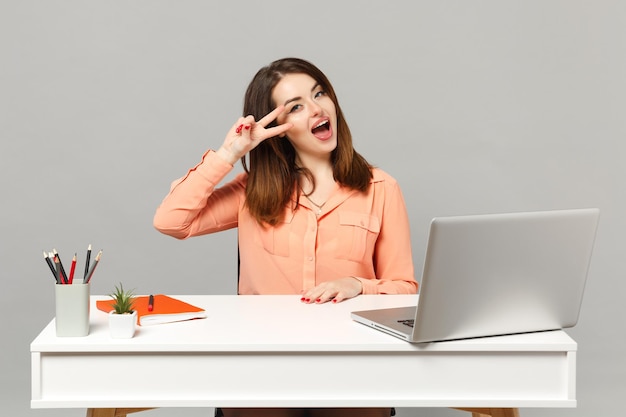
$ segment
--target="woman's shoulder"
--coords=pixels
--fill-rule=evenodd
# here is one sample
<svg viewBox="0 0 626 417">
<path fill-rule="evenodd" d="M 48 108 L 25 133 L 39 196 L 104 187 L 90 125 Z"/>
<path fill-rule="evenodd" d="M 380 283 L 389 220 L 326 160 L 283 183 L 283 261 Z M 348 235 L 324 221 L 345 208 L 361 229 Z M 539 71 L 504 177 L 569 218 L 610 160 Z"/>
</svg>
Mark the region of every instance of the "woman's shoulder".
<svg viewBox="0 0 626 417">
<path fill-rule="evenodd" d="M 240 172 L 235 175 L 235 180 L 244 184 L 246 184 L 248 179 L 249 174 L 246 172 Z"/>
<path fill-rule="evenodd" d="M 377 167 L 373 167 L 375 168 L 372 168 L 372 178 L 371 182 L 373 183 L 382 182 L 388 183 L 390 185 L 394 185 L 394 187 L 397 183 L 397 182 L 395 178 L 385 171 Z"/>
</svg>

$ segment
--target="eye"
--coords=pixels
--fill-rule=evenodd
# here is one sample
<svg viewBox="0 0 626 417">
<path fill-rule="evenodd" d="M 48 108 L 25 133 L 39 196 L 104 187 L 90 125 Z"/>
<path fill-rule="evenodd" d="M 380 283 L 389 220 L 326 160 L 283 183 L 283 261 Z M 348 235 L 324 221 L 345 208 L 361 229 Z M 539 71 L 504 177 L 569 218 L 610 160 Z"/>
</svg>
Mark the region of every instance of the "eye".
<svg viewBox="0 0 626 417">
<path fill-rule="evenodd" d="M 318 98 L 326 95 L 326 92 L 325 91 L 320 89 L 321 90 L 319 90 L 314 94 L 314 98 Z"/>
<path fill-rule="evenodd" d="M 292 107 L 291 108 L 288 113 L 293 113 L 299 110 L 302 106 L 301 104 L 297 104 Z"/>
</svg>

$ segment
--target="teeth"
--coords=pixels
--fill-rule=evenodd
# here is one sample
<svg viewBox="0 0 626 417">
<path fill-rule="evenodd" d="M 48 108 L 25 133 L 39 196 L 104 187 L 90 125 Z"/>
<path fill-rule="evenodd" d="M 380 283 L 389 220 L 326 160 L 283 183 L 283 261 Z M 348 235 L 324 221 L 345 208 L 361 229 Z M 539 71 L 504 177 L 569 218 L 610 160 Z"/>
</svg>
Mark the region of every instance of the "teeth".
<svg viewBox="0 0 626 417">
<path fill-rule="evenodd" d="M 320 123 L 313 128 L 316 129 L 328 123 L 328 121 L 324 121 Z"/>
</svg>

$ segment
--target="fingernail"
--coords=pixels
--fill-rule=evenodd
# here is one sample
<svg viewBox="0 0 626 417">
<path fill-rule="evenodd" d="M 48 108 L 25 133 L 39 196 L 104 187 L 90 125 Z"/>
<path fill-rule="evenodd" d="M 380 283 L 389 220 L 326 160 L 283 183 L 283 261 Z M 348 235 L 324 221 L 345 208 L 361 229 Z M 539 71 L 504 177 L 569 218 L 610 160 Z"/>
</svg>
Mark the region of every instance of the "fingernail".
<svg viewBox="0 0 626 417">
<path fill-rule="evenodd" d="M 332 300 L 333 303 L 337 303 L 337 300 L 335 299 Z"/>
<path fill-rule="evenodd" d="M 249 125 L 245 126 L 245 130 L 249 130 L 251 127 L 252 126 Z"/>
<path fill-rule="evenodd" d="M 317 301 L 315 302 L 320 303 L 321 301 L 321 299 L 319 298 L 315 300 Z"/>
<path fill-rule="evenodd" d="M 305 297 L 302 297 L 300 301 L 305 301 Z"/>
<path fill-rule="evenodd" d="M 239 125 L 236 129 L 236 133 L 238 134 L 241 133 L 243 126 L 243 124 Z"/>
<path fill-rule="evenodd" d="M 306 302 L 310 302 L 310 298 L 306 298 L 305 301 Z"/>
</svg>

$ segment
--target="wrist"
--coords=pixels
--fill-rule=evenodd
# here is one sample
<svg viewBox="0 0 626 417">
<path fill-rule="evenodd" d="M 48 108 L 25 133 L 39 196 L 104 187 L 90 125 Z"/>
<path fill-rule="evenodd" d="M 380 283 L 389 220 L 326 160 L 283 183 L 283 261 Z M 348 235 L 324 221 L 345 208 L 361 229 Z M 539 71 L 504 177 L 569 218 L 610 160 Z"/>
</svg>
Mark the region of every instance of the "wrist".
<svg viewBox="0 0 626 417">
<path fill-rule="evenodd" d="M 239 158 L 235 155 L 229 150 L 228 150 L 222 146 L 216 152 L 217 155 L 226 162 L 230 164 L 231 165 L 235 165 L 235 164 Z"/>
<path fill-rule="evenodd" d="M 358 278 L 355 276 L 350 276 L 350 278 L 351 278 L 357 282 L 358 288 L 358 293 L 356 294 L 363 294 L 364 291 L 363 284 L 362 280 Z"/>
</svg>

